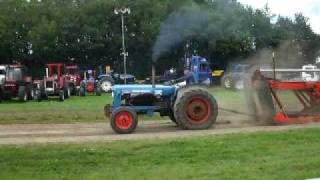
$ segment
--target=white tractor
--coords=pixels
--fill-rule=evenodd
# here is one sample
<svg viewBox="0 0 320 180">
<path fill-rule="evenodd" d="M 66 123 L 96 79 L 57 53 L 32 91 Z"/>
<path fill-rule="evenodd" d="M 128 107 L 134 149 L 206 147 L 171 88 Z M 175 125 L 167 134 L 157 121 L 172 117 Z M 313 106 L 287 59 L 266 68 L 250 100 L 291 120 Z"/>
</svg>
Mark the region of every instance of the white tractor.
<svg viewBox="0 0 320 180">
<path fill-rule="evenodd" d="M 317 66 L 311 64 L 307 65 L 302 66 L 302 70 L 308 70 L 306 71 L 301 72 L 301 77 L 303 81 L 310 82 L 315 82 L 320 80 L 319 72 L 315 71 L 318 70 L 317 67 Z"/>
</svg>

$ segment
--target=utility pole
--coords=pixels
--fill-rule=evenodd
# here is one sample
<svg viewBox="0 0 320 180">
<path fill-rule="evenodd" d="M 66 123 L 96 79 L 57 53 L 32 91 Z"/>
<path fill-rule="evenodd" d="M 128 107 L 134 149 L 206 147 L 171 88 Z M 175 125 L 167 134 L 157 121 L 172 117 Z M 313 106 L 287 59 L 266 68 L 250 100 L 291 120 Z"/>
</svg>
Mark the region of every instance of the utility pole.
<svg viewBox="0 0 320 180">
<path fill-rule="evenodd" d="M 130 8 L 123 8 L 125 7 L 118 9 L 113 10 L 115 11 L 113 12 L 117 15 L 121 14 L 122 28 L 122 48 L 123 52 L 120 54 L 123 55 L 124 73 L 125 77 L 124 79 L 124 83 L 127 84 L 127 62 L 128 52 L 126 52 L 125 41 L 125 33 L 124 16 L 126 14 L 130 14 L 131 12 Z"/>
</svg>

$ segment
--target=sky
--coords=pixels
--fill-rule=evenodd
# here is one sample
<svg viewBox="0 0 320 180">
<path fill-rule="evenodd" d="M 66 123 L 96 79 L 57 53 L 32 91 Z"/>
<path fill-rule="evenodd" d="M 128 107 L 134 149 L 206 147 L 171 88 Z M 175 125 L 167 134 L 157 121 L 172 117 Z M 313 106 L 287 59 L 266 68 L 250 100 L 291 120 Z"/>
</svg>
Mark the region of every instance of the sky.
<svg viewBox="0 0 320 180">
<path fill-rule="evenodd" d="M 306 16 L 309 18 L 309 22 L 311 26 L 316 33 L 320 34 L 320 0 L 237 0 L 240 2 L 244 4 L 250 5 L 255 8 L 261 8 L 265 6 L 268 2 L 269 8 L 270 8 L 272 13 L 290 17 L 294 17 L 295 12 L 301 12 Z"/>
</svg>

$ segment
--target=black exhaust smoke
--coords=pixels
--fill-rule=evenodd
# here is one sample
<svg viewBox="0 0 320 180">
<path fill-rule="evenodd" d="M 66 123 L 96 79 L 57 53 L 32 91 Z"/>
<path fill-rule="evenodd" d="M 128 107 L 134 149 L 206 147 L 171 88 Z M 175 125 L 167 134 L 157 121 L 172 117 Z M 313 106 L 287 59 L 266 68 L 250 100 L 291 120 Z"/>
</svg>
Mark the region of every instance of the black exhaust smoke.
<svg viewBox="0 0 320 180">
<path fill-rule="evenodd" d="M 176 45 L 197 36 L 197 37 L 201 36 L 201 33 L 206 33 L 202 31 L 209 23 L 209 16 L 207 11 L 201 9 L 198 5 L 194 4 L 192 5 L 183 7 L 169 15 L 165 22 L 161 25 L 160 32 L 153 47 L 153 51 L 152 58 L 155 63 L 160 57 L 162 55 L 169 52 Z"/>
</svg>

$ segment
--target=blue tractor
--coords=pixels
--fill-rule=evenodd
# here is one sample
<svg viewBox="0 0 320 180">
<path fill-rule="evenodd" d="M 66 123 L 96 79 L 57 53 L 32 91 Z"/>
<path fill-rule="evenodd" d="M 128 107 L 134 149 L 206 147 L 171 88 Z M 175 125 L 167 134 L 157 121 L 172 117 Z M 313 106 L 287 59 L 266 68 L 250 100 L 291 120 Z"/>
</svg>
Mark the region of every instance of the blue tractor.
<svg viewBox="0 0 320 180">
<path fill-rule="evenodd" d="M 115 73 L 113 70 L 112 71 L 110 66 L 107 66 L 106 68 L 106 72 L 104 73 L 103 74 L 101 66 L 99 69 L 100 72 L 98 78 L 97 76 L 98 83 L 102 92 L 107 93 L 112 91 L 112 86 L 116 84 L 125 84 L 125 79 L 127 84 L 133 84 L 135 81 L 135 76 L 134 76 L 130 74 L 124 75 L 126 74 L 121 74 Z"/>
<path fill-rule="evenodd" d="M 210 68 L 210 63 L 205 58 L 198 56 L 194 56 L 193 58 L 192 56 L 191 63 L 187 61 L 187 64 L 185 68 L 185 76 L 187 84 L 192 84 L 197 83 L 195 84 L 200 84 L 211 85 L 212 71 Z"/>
<path fill-rule="evenodd" d="M 210 128 L 216 121 L 218 113 L 218 108 L 216 100 L 209 92 L 206 86 L 201 84 L 206 83 L 211 74 L 211 70 L 207 75 L 203 70 L 209 70 L 209 63 L 204 58 L 198 57 L 193 57 L 189 69 L 186 69 L 185 76 L 169 83 L 165 85 L 154 85 L 154 67 L 153 70 L 153 85 L 116 85 L 112 87 L 113 104 L 105 106 L 105 115 L 110 118 L 111 126 L 116 133 L 123 134 L 130 134 L 136 129 L 138 122 L 138 114 L 146 114 L 152 117 L 156 112 L 161 114 L 159 116 L 167 116 L 182 129 L 191 130 L 200 130 Z M 184 86 L 177 84 L 177 82 L 186 81 L 188 85 Z"/>
<path fill-rule="evenodd" d="M 226 71 L 223 76 L 221 80 L 221 85 L 226 89 L 231 89 L 240 90 L 244 89 L 244 85 L 243 78 L 249 69 L 251 68 L 249 64 L 238 64 L 231 66 L 231 68 Z"/>
</svg>

